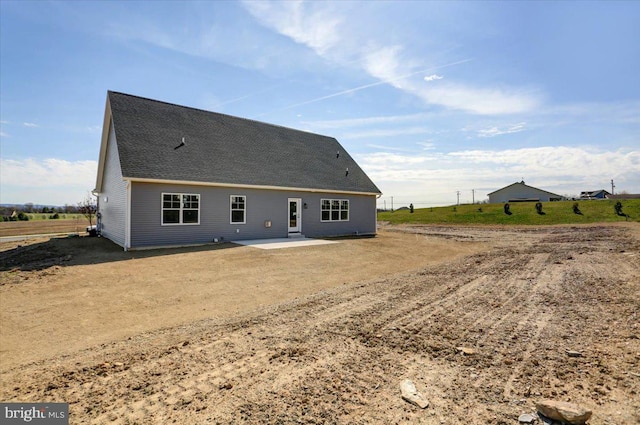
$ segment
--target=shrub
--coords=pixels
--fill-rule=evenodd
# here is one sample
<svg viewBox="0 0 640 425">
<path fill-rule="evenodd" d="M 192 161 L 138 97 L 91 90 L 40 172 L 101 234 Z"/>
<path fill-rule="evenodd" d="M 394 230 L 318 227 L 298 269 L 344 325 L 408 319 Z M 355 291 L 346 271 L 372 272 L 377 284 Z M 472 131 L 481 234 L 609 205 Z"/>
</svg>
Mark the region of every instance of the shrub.
<svg viewBox="0 0 640 425">
<path fill-rule="evenodd" d="M 583 215 L 579 208 L 579 205 L 576 201 L 573 205 L 573 210 L 574 214 L 581 215 Z"/>
<path fill-rule="evenodd" d="M 20 212 L 18 215 L 18 220 L 23 221 L 29 221 L 29 216 L 23 212 Z"/>
<path fill-rule="evenodd" d="M 58 213 L 53 214 L 50 218 L 51 219 L 59 219 L 60 217 Z"/>
<path fill-rule="evenodd" d="M 622 211 L 622 205 L 620 201 L 617 201 L 615 205 L 614 206 L 615 213 L 620 216 L 624 216 L 625 215 Z"/>
</svg>

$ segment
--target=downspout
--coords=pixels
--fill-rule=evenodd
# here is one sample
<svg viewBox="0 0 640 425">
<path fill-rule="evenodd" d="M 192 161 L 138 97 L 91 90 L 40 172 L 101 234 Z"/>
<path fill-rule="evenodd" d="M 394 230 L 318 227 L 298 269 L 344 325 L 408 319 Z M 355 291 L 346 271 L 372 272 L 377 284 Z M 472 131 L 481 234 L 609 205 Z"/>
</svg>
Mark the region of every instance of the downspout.
<svg viewBox="0 0 640 425">
<path fill-rule="evenodd" d="M 100 194 L 97 190 L 97 188 L 94 188 L 91 192 L 92 195 L 96 197 L 96 234 L 100 236 L 100 227 L 101 223 L 99 219 L 100 209 L 100 204 L 99 200 L 100 198 Z"/>
<path fill-rule="evenodd" d="M 375 232 L 377 235 L 378 231 L 378 227 L 377 212 L 377 200 L 381 198 L 383 194 L 381 192 L 380 194 L 376 196 L 375 209 L 374 208 L 375 220 Z"/>
<path fill-rule="evenodd" d="M 128 251 L 131 246 L 131 192 L 132 184 L 131 180 L 126 180 L 126 196 L 125 219 L 125 237 L 124 250 Z"/>
</svg>

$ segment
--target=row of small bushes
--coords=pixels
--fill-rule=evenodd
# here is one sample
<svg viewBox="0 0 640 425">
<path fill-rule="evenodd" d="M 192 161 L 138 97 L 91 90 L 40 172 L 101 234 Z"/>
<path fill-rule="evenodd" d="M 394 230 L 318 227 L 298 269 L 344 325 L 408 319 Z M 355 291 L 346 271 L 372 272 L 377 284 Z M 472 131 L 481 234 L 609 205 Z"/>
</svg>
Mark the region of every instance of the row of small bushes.
<svg viewBox="0 0 640 425">
<path fill-rule="evenodd" d="M 29 221 L 29 216 L 23 212 L 21 212 L 16 215 L 10 216 L 4 216 L 2 217 L 2 221 Z"/>
<path fill-rule="evenodd" d="M 614 211 L 616 215 L 625 217 L 627 216 L 622 210 L 623 207 L 621 202 L 617 201 L 614 205 Z M 542 202 L 537 202 L 535 205 L 536 212 L 540 215 L 544 215 Z M 579 215 L 583 215 L 579 208 L 579 204 L 577 202 L 573 204 L 572 209 L 573 213 Z M 506 215 L 510 215 L 514 214 L 510 210 L 510 203 L 505 203 L 503 208 Z M 411 213 L 413 213 L 413 206 L 411 206 Z M 477 211 L 482 212 L 481 207 Z M 455 212 L 455 206 L 454 209 Z"/>
<path fill-rule="evenodd" d="M 1 220 L 5 222 L 12 221 L 28 221 L 33 218 L 34 215 L 30 215 L 23 212 L 21 212 L 16 215 L 12 216 L 3 216 Z M 40 217 L 44 220 L 49 219 L 57 219 L 66 218 L 66 215 L 63 214 L 62 216 L 58 213 L 48 215 L 44 214 Z"/>
<path fill-rule="evenodd" d="M 596 200 L 581 202 L 577 206 L 575 201 L 544 202 L 536 207 L 536 202 L 518 202 L 510 203 L 510 209 L 511 215 L 505 213 L 503 204 L 462 204 L 454 206 L 415 208 L 412 214 L 410 208 L 399 209 L 394 212 L 378 211 L 378 220 L 392 224 L 407 224 L 411 223 L 420 224 L 487 224 L 522 225 L 531 225 L 614 222 L 621 220 L 640 222 L 640 199 L 623 200 L 616 208 L 618 200 Z"/>
</svg>

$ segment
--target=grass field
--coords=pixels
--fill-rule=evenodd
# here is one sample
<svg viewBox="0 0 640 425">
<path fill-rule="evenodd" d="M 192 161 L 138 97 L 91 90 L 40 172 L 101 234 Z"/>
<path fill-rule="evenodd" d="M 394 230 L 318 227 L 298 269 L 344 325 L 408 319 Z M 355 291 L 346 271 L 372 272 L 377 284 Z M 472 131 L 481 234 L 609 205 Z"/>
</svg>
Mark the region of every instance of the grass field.
<svg viewBox="0 0 640 425">
<path fill-rule="evenodd" d="M 543 225 L 593 223 L 629 221 L 640 222 L 640 200 L 627 200 L 621 201 L 623 206 L 622 211 L 626 216 L 620 216 L 615 213 L 614 206 L 617 201 L 611 200 L 578 201 L 579 210 L 583 214 L 576 214 L 572 211 L 575 201 L 543 202 L 542 214 L 538 214 L 535 207 L 535 202 L 510 203 L 511 216 L 504 213 L 504 204 L 475 204 L 417 209 L 412 213 L 408 210 L 401 210 L 393 212 L 378 212 L 378 220 L 396 224 L 488 224 L 511 225 Z"/>
</svg>

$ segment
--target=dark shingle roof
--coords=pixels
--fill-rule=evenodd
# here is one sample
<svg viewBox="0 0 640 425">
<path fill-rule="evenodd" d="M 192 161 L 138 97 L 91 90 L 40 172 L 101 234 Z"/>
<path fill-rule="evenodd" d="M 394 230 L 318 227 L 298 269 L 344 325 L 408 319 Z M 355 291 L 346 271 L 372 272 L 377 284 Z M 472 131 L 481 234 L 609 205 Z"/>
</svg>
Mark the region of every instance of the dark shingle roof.
<svg viewBox="0 0 640 425">
<path fill-rule="evenodd" d="M 126 178 L 135 178 L 228 184 L 252 185 L 372 193 L 381 193 L 378 189 L 335 138 L 212 112 L 167 103 L 110 91 L 108 95 L 123 175 Z M 187 145 L 175 150 L 184 136 Z"/>
</svg>

